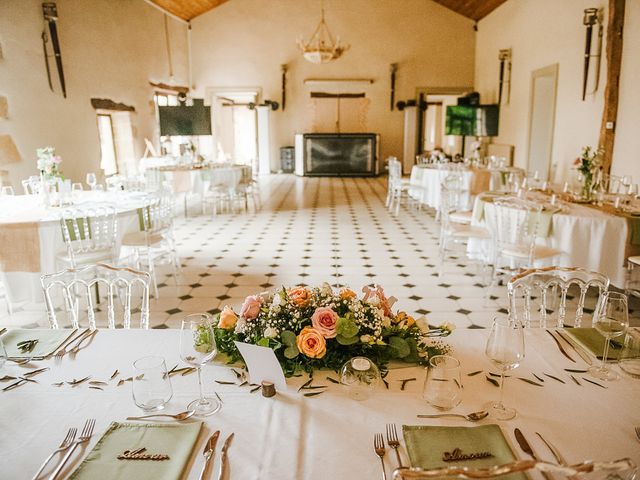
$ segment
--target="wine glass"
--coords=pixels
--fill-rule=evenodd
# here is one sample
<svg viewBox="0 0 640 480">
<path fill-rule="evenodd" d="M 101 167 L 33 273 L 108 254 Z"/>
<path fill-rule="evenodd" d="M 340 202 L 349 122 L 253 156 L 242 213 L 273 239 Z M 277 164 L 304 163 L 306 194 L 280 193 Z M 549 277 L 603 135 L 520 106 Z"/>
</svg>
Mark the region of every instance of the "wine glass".
<svg viewBox="0 0 640 480">
<path fill-rule="evenodd" d="M 91 190 L 94 190 L 97 183 L 97 179 L 95 173 L 90 172 L 92 173 L 87 173 L 86 178 L 86 183 L 90 186 Z"/>
<path fill-rule="evenodd" d="M 189 404 L 187 408 L 194 411 L 196 416 L 208 416 L 213 414 L 220 410 L 221 404 L 218 399 L 211 397 L 205 397 L 203 390 L 201 369 L 203 365 L 207 363 L 215 357 L 217 353 L 217 348 L 215 340 L 213 327 L 209 315 L 203 313 L 187 315 L 182 321 L 180 340 L 180 355 L 183 361 L 197 368 L 199 384 L 200 398 L 193 401 Z"/>
<path fill-rule="evenodd" d="M 605 337 L 605 345 L 601 364 L 590 368 L 589 373 L 593 376 L 601 380 L 618 380 L 620 377 L 618 373 L 610 369 L 607 365 L 607 360 L 611 338 L 619 337 L 625 334 L 629 323 L 628 316 L 628 309 L 627 296 L 621 293 L 615 292 L 603 292 L 599 299 L 594 314 L 594 326 L 597 331 Z"/>
<path fill-rule="evenodd" d="M 508 420 L 516 417 L 516 409 L 505 407 L 503 403 L 503 395 L 505 376 L 506 371 L 514 369 L 518 367 L 525 355 L 523 328 L 521 324 L 507 317 L 495 317 L 485 349 L 486 356 L 501 370 L 500 393 L 500 398 L 498 402 L 491 402 L 487 409 L 493 417 L 499 420 Z"/>
</svg>

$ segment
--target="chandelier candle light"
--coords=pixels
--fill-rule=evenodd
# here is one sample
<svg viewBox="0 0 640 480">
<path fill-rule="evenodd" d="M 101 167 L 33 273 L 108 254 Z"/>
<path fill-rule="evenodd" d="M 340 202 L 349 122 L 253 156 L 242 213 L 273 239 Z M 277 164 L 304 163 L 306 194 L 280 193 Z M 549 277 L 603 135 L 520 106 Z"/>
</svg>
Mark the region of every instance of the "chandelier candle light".
<svg viewBox="0 0 640 480">
<path fill-rule="evenodd" d="M 302 52 L 305 59 L 311 63 L 320 64 L 327 63 L 340 57 L 344 52 L 350 48 L 350 45 L 341 45 L 339 36 L 334 39 L 325 20 L 324 11 L 324 4 L 322 1 L 321 6 L 321 19 L 309 41 L 305 42 L 301 39 L 298 40 L 298 45 Z"/>
</svg>

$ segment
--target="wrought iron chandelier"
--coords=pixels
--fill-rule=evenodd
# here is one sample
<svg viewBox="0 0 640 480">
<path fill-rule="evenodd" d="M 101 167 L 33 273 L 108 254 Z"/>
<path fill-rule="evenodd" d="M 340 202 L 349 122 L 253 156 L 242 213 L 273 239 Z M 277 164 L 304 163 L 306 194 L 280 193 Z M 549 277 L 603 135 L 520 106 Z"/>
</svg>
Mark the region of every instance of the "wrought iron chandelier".
<svg viewBox="0 0 640 480">
<path fill-rule="evenodd" d="M 301 50 L 304 57 L 309 62 L 317 64 L 327 63 L 340 57 L 345 51 L 349 49 L 350 45 L 341 45 L 339 36 L 334 39 L 325 20 L 324 9 L 324 4 L 322 1 L 321 6 L 321 19 L 309 41 L 305 42 L 301 39 L 298 40 L 298 45 Z"/>
</svg>

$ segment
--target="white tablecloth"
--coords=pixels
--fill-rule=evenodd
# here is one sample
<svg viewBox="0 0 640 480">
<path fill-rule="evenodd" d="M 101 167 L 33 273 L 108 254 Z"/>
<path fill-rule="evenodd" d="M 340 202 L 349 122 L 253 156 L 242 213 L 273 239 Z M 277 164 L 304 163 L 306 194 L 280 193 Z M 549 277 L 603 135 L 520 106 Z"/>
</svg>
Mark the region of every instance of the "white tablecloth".
<svg viewBox="0 0 640 480">
<path fill-rule="evenodd" d="M 250 180 L 252 175 L 251 170 L 251 166 L 245 165 L 227 165 L 214 164 L 210 165 L 206 165 L 200 168 L 188 168 L 178 165 L 174 167 L 167 166 L 160 168 L 148 168 L 146 175 L 151 176 L 153 182 L 159 184 L 165 181 L 169 183 L 175 193 L 188 193 L 202 196 L 210 185 L 224 184 L 230 188 L 235 188 L 243 180 Z"/>
<path fill-rule="evenodd" d="M 315 374 L 315 384 L 329 385 L 328 391 L 316 397 L 305 397 L 295 390 L 307 377 L 292 379 L 290 389 L 269 399 L 238 386 L 215 384 L 214 379 L 234 381 L 235 377 L 226 366 L 206 366 L 203 372 L 206 393 L 218 390 L 225 404 L 219 413 L 206 419 L 206 437 L 215 429 L 221 429 L 221 440 L 234 431 L 236 435 L 229 451 L 230 478 L 246 480 L 284 480 L 365 479 L 380 478 L 380 466 L 372 446 L 373 433 L 384 432 L 385 424 L 472 426 L 467 422 L 455 420 L 425 420 L 416 418 L 417 413 L 436 413 L 421 397 L 425 370 L 415 367 L 392 370 L 388 378 L 390 390 L 381 385 L 374 397 L 362 402 L 351 400 L 341 386 L 325 381 L 327 375 L 337 378 L 336 373 L 320 371 Z M 0 393 L 2 412 L 0 419 L 0 461 L 3 480 L 29 478 L 48 454 L 59 444 L 68 428 L 74 426 L 81 428 L 87 418 L 97 419 L 91 448 L 111 421 L 124 421 L 126 416 L 143 414 L 132 401 L 130 382 L 118 388 L 109 378 L 116 368 L 124 378 L 132 374 L 131 364 L 135 359 L 152 354 L 165 356 L 168 368 L 178 363 L 178 330 L 130 331 L 100 331 L 89 348 L 80 352 L 75 360 L 65 358 L 59 367 L 51 361 L 37 363 L 49 366 L 51 370 L 35 377 L 39 383 Z M 562 368 L 583 368 L 583 363 L 574 364 L 565 359 L 545 331 L 532 329 L 526 332 L 526 357 L 521 367 L 512 372 L 505 386 L 505 403 L 518 409 L 518 416 L 511 421 L 499 422 L 506 436 L 514 445 L 513 428 L 519 427 L 543 459 L 552 460 L 552 456 L 533 432 L 539 432 L 559 449 L 570 463 L 587 459 L 606 460 L 630 457 L 640 465 L 640 451 L 633 427 L 640 424 L 640 380 L 627 378 L 608 384 L 605 390 L 582 380 L 582 386 L 576 385 Z M 462 403 L 454 412 L 479 411 L 486 402 L 498 398 L 499 390 L 487 381 L 484 374 L 468 377 L 467 373 L 478 370 L 495 371 L 483 353 L 488 331 L 457 330 L 447 340 L 462 365 L 464 390 Z M 171 377 L 174 395 L 166 410 L 172 413 L 183 411 L 189 401 L 197 397 L 197 375 Z M 86 376 L 110 382 L 104 391 L 89 389 L 88 385 L 55 387 L 51 383 Z M 515 377 L 533 378 L 530 373 L 555 375 L 565 380 L 565 385 L 545 376 L 544 388 L 530 385 Z M 202 464 L 203 435 L 199 440 L 188 478 L 197 478 Z M 395 456 L 389 450 L 385 460 L 388 473 L 396 466 Z M 417 377 L 401 392 L 399 379 Z M 219 444 L 213 472 L 217 472 L 219 464 Z M 4 368 L 6 374 L 21 369 L 14 366 Z M 401 456 L 407 459 L 406 448 L 402 441 Z M 479 424 L 494 423 L 487 418 Z M 78 465 L 78 454 L 71 469 Z"/>
<path fill-rule="evenodd" d="M 59 267 L 56 263 L 56 255 L 66 249 L 59 222 L 61 212 L 68 207 L 45 208 L 39 196 L 35 195 L 0 196 L 0 226 L 22 223 L 37 223 L 40 247 L 40 272 L 0 272 L 0 279 L 4 284 L 11 303 L 28 301 L 38 303 L 43 301 L 40 283 L 40 276 L 58 271 Z M 69 207 L 89 207 L 93 205 L 114 205 L 118 214 L 117 237 L 117 252 L 123 235 L 138 229 L 139 225 L 136 210 L 149 204 L 149 195 L 139 192 L 94 192 L 74 192 L 74 205 Z"/>
<path fill-rule="evenodd" d="M 619 287 L 624 287 L 626 271 L 625 262 L 625 252 L 628 235 L 628 224 L 624 218 L 606 213 L 596 209 L 576 204 L 565 204 L 563 212 L 553 214 L 550 235 L 546 238 L 538 238 L 539 243 L 563 251 L 564 255 L 541 262 L 535 266 L 546 266 L 551 264 L 559 266 L 580 267 L 607 275 L 612 283 Z M 484 255 L 489 251 L 489 240 L 471 240 L 469 244 L 469 251 L 472 256 Z M 484 208 L 491 208 L 491 204 L 487 204 Z M 483 224 L 475 221 L 472 224 Z"/>
<path fill-rule="evenodd" d="M 435 209 L 439 209 L 441 192 L 441 183 L 447 176 L 453 173 L 451 169 L 445 168 L 435 168 L 420 166 L 414 166 L 411 171 L 410 184 L 413 188 L 409 188 L 409 195 L 423 204 Z M 469 192 L 473 174 L 471 170 L 463 170 L 461 173 L 463 180 L 462 190 Z"/>
</svg>

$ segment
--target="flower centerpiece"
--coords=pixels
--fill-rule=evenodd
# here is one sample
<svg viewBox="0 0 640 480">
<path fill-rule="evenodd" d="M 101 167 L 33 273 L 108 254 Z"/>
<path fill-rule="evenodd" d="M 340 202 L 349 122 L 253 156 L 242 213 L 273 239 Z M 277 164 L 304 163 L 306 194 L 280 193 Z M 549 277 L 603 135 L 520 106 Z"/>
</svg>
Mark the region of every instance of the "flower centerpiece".
<svg viewBox="0 0 640 480">
<path fill-rule="evenodd" d="M 446 324 L 439 327 L 419 326 L 415 319 L 403 311 L 393 312 L 392 307 L 396 299 L 386 297 L 381 287 L 364 287 L 361 299 L 353 290 L 346 288 L 336 291 L 326 283 L 320 287 L 312 288 L 302 287 L 286 288 L 247 297 L 238 314 L 226 305 L 215 321 L 214 330 L 219 351 L 227 355 L 231 364 L 242 359 L 233 341 L 238 341 L 268 347 L 273 349 L 287 377 L 303 370 L 310 373 L 315 369 L 328 368 L 336 371 L 349 359 L 356 356 L 365 356 L 383 368 L 392 360 L 414 363 L 427 363 L 430 356 L 449 352 L 450 347 L 437 338 L 448 335 L 455 327 Z"/>
<path fill-rule="evenodd" d="M 592 194 L 597 182 L 602 163 L 602 149 L 594 149 L 589 146 L 585 146 L 582 150 L 581 156 L 575 159 L 574 165 L 579 173 L 581 174 L 583 183 L 582 190 L 582 198 L 587 201 L 591 200 Z"/>
<path fill-rule="evenodd" d="M 36 149 L 37 159 L 37 167 L 43 179 L 48 180 L 52 180 L 63 176 L 60 170 L 60 165 L 62 161 L 61 157 L 55 153 L 55 147 L 48 147 Z"/>
</svg>

